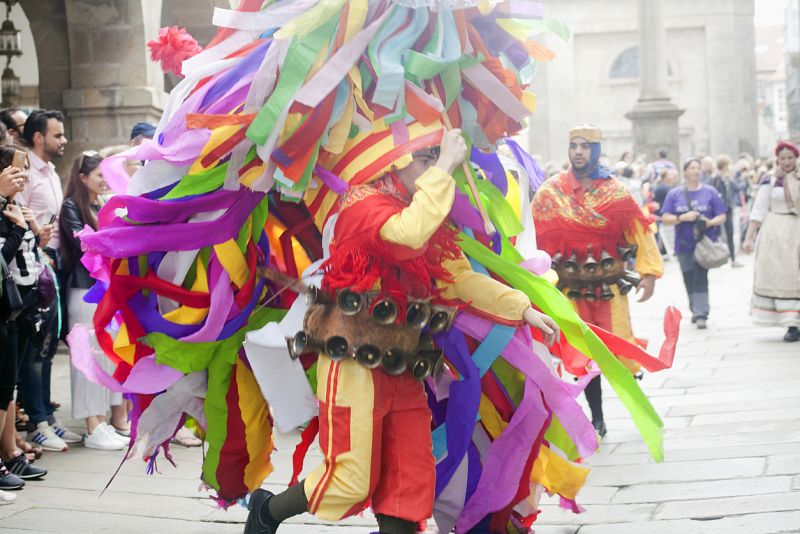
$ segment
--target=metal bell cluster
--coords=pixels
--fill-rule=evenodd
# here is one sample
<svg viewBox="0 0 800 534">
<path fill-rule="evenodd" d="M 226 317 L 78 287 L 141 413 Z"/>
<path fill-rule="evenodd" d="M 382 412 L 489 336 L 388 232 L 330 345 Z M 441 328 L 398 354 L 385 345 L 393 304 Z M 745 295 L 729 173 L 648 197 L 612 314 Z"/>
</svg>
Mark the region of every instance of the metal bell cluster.
<svg viewBox="0 0 800 534">
<path fill-rule="evenodd" d="M 358 314 L 369 306 L 371 318 L 381 325 L 391 325 L 398 323 L 399 313 L 399 308 L 396 302 L 387 297 L 381 297 L 376 301 L 377 296 L 376 292 L 360 293 L 347 289 L 338 291 L 335 300 L 336 306 L 344 315 L 353 316 Z M 413 328 L 420 329 L 427 327 L 431 333 L 438 333 L 449 329 L 454 318 L 456 309 L 437 305 L 421 300 L 410 300 L 406 308 L 404 324 Z M 332 304 L 332 299 L 328 294 L 311 285 L 306 292 L 307 305 L 320 304 L 327 305 Z"/>
<path fill-rule="evenodd" d="M 599 257 L 589 248 L 586 257 L 583 262 L 579 262 L 577 250 L 573 250 L 571 254 L 565 258 L 563 254 L 559 253 L 555 254 L 552 259 L 553 266 L 559 275 L 558 289 L 562 290 L 567 289 L 567 297 L 573 300 L 585 300 L 589 302 L 594 302 L 598 300 L 607 301 L 613 299 L 614 293 L 611 289 L 611 285 L 617 284 L 620 294 L 624 295 L 628 293 L 639 284 L 641 278 L 636 272 L 626 268 L 627 263 L 635 258 L 637 253 L 637 247 L 634 243 L 616 246 L 617 257 L 612 256 L 605 248 L 601 249 Z"/>
<path fill-rule="evenodd" d="M 307 331 L 300 331 L 292 338 L 287 339 L 287 346 L 292 359 L 296 359 L 306 352 L 324 352 L 334 361 L 341 361 L 347 358 L 355 359 L 358 363 L 368 369 L 375 369 L 382 366 L 384 371 L 391 376 L 398 376 L 410 369 L 413 376 L 418 380 L 423 380 L 432 374 L 438 375 L 443 365 L 443 355 L 441 351 L 436 349 L 429 337 L 423 337 L 414 354 L 409 354 L 400 348 L 391 348 L 385 351 L 372 344 L 362 344 L 358 346 L 351 346 L 343 336 L 332 336 L 325 341 L 313 338 Z"/>
</svg>

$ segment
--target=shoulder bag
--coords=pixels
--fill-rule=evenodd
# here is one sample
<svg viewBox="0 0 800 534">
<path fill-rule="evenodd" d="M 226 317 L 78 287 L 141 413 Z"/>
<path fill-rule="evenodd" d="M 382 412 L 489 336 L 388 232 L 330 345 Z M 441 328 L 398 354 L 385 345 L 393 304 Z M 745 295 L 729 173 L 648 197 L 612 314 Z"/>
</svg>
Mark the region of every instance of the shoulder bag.
<svg viewBox="0 0 800 534">
<path fill-rule="evenodd" d="M 730 252 L 726 244 L 721 239 L 713 240 L 706 234 L 704 228 L 699 234 L 700 236 L 695 245 L 694 256 L 695 261 L 702 267 L 707 270 L 719 267 L 726 264 L 730 258 Z M 684 193 L 686 200 L 688 209 L 693 210 L 689 196 L 688 189 L 684 188 Z M 699 218 L 694 224 L 700 222 L 705 226 Z M 722 227 L 720 234 L 725 231 Z"/>
</svg>

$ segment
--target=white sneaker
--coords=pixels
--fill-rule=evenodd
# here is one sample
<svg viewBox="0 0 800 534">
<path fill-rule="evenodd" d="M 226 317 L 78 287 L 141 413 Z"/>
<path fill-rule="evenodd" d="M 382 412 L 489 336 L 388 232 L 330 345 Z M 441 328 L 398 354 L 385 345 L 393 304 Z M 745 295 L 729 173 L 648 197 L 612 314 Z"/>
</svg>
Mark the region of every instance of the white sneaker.
<svg viewBox="0 0 800 534">
<path fill-rule="evenodd" d="M 53 451 L 64 451 L 68 450 L 68 446 L 55 432 L 46 421 L 38 424 L 36 429 L 29 438 L 29 441 L 41 446 L 44 450 Z"/>
<path fill-rule="evenodd" d="M 108 431 L 102 423 L 97 425 L 93 432 L 85 437 L 84 442 L 85 447 L 94 449 L 112 451 L 123 450 L 123 444 L 110 435 Z"/>
<path fill-rule="evenodd" d="M 0 505 L 10 504 L 14 502 L 16 498 L 16 495 L 12 493 L 6 491 L 0 490 Z"/>
<path fill-rule="evenodd" d="M 124 448 L 128 448 L 127 447 L 130 441 L 130 437 L 123 436 L 118 433 L 114 428 L 114 427 L 104 421 L 101 425 L 103 425 L 107 433 L 113 438 L 123 444 Z"/>
<path fill-rule="evenodd" d="M 83 440 L 82 436 L 76 433 L 63 428 L 57 425 L 53 425 L 53 429 L 56 435 L 61 438 L 64 442 L 69 443 L 79 443 Z"/>
</svg>

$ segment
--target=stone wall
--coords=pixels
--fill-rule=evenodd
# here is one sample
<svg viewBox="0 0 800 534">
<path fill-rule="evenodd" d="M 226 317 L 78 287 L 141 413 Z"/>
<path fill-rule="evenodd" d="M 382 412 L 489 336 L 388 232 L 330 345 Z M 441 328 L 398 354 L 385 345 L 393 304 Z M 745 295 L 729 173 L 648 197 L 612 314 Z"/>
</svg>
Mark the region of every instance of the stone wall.
<svg viewBox="0 0 800 534">
<path fill-rule="evenodd" d="M 667 80 L 672 102 L 686 111 L 680 119 L 680 152 L 684 155 L 700 153 L 737 153 L 743 150 L 754 151 L 757 146 L 756 87 L 752 0 L 676 0 L 663 3 L 667 34 L 667 58 L 672 74 Z M 633 108 L 639 95 L 638 79 L 612 79 L 609 75 L 614 59 L 627 48 L 638 45 L 637 2 L 633 0 L 598 1 L 594 0 L 562 0 L 548 3 L 546 7 L 548 16 L 564 21 L 574 33 L 572 39 L 566 44 L 555 38 L 548 38 L 547 43 L 559 55 L 553 62 L 540 67 L 533 88 L 539 97 L 539 109 L 532 122 L 529 136 L 532 151 L 546 160 L 563 161 L 566 157 L 568 130 L 579 122 L 593 122 L 606 132 L 605 151 L 613 160 L 632 147 L 631 122 L 624 115 Z"/>
</svg>

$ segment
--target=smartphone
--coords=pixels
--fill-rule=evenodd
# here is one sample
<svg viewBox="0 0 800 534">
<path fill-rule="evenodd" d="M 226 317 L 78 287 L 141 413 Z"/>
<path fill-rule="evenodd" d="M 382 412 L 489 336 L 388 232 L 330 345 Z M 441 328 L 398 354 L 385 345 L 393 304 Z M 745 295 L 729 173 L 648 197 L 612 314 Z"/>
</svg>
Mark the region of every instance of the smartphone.
<svg viewBox="0 0 800 534">
<path fill-rule="evenodd" d="M 16 149 L 12 161 L 11 166 L 21 170 L 25 170 L 28 158 L 27 151 Z"/>
<path fill-rule="evenodd" d="M 44 216 L 45 224 L 47 224 L 51 225 L 55 222 L 56 216 L 56 215 L 49 210 L 46 210 Z"/>
</svg>

